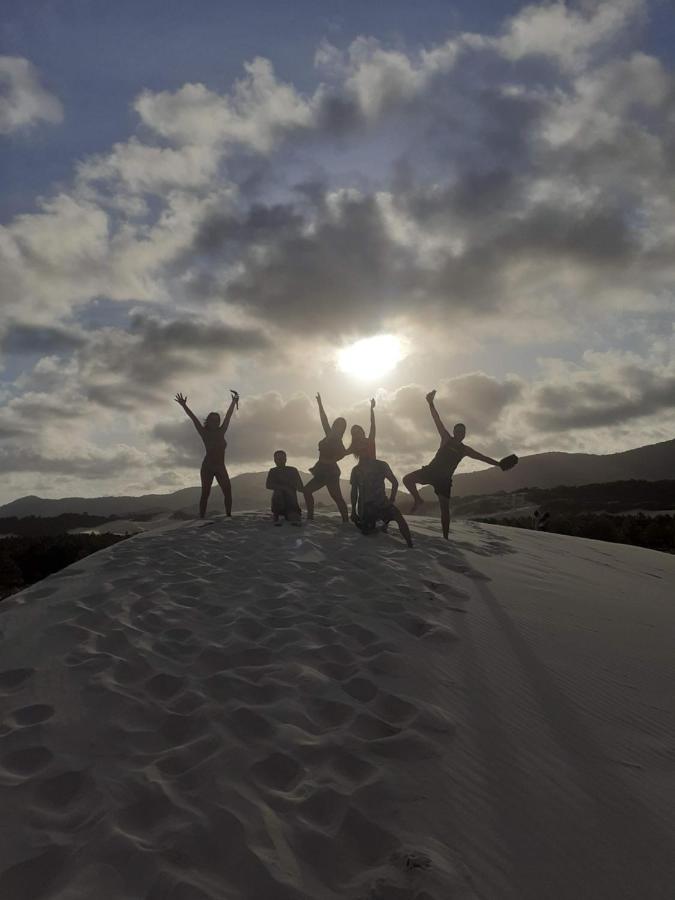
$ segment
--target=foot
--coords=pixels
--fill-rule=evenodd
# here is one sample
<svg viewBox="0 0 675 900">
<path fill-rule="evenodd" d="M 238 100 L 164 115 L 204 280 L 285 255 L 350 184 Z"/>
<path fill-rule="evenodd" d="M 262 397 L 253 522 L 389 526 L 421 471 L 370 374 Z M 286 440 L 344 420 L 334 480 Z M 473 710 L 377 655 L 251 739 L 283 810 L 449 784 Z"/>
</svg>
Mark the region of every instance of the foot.
<svg viewBox="0 0 675 900">
<path fill-rule="evenodd" d="M 272 524 L 277 527 L 281 527 L 282 526 L 282 522 L 280 521 L 276 521 Z"/>
</svg>

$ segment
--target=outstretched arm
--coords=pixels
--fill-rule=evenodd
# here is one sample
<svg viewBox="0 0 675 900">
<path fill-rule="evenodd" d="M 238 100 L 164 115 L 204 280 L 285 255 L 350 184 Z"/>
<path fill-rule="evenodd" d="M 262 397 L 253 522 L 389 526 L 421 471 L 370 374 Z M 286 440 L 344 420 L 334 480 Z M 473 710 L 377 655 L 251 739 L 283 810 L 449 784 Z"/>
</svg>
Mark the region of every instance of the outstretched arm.
<svg viewBox="0 0 675 900">
<path fill-rule="evenodd" d="M 229 407 L 226 413 L 222 424 L 221 425 L 221 429 L 224 434 L 227 431 L 233 412 L 235 408 L 238 404 L 238 394 L 233 394 L 232 399 Z"/>
<path fill-rule="evenodd" d="M 175 398 L 176 402 L 180 405 L 191 419 L 196 429 L 201 436 L 204 430 L 202 423 L 197 418 L 187 405 L 187 397 L 183 395 L 179 392 Z"/>
<path fill-rule="evenodd" d="M 499 466 L 499 461 L 496 460 L 484 455 L 469 447 L 465 445 L 464 446 L 465 455 L 473 459 L 487 463 L 495 466 Z"/>
<path fill-rule="evenodd" d="M 395 501 L 398 489 L 399 482 L 388 465 L 384 475 L 384 477 L 390 482 L 392 486 L 389 500 L 392 505 Z"/>
<path fill-rule="evenodd" d="M 440 436 L 444 438 L 450 435 L 442 422 L 434 404 L 434 398 L 437 390 L 433 390 L 426 395 L 426 399 L 429 405 L 431 414 Z"/>
<path fill-rule="evenodd" d="M 370 416 L 370 430 L 368 438 L 371 441 L 375 439 L 376 435 L 376 429 L 374 407 L 375 409 L 376 402 L 373 397 L 370 402 L 371 403 Z"/>
<path fill-rule="evenodd" d="M 318 404 L 320 417 L 321 421 L 324 431 L 327 436 L 330 434 L 330 424 L 326 415 L 322 402 L 321 397 L 319 393 L 317 393 L 316 397 Z"/>
</svg>

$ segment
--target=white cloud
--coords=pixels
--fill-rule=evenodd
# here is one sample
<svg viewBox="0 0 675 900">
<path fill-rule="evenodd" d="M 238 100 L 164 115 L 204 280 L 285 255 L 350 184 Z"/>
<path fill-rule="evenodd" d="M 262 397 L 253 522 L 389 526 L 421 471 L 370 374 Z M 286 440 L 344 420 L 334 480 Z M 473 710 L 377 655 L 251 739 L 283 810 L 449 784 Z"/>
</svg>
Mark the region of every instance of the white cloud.
<svg viewBox="0 0 675 900">
<path fill-rule="evenodd" d="M 528 56 L 540 55 L 554 60 L 564 69 L 572 72 L 584 68 L 591 58 L 592 53 L 618 37 L 646 9 L 645 0 L 592 0 L 579 11 L 563 0 L 555 2 L 526 6 L 508 21 L 503 36 L 495 43 L 507 59 L 516 61 Z"/>
<path fill-rule="evenodd" d="M 63 121 L 63 108 L 60 100 L 41 86 L 37 70 L 30 61 L 22 57 L 0 56 L 0 134 L 7 134 L 30 127 L 39 122 L 57 124 Z"/>
</svg>

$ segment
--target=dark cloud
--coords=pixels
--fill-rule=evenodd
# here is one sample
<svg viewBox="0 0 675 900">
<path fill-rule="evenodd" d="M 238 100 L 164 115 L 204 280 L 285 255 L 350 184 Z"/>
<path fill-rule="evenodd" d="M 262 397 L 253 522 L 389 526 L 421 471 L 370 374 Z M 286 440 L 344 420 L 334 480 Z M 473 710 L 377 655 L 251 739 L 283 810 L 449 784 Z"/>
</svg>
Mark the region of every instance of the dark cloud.
<svg viewBox="0 0 675 900">
<path fill-rule="evenodd" d="M 8 353 L 19 355 L 29 354 L 50 355 L 58 355 L 71 352 L 85 344 L 86 338 L 79 334 L 64 328 L 17 323 L 9 326 L 0 340 L 0 348 Z"/>
<path fill-rule="evenodd" d="M 536 428 L 545 431 L 554 431 L 595 428 L 620 425 L 635 419 L 670 410 L 675 410 L 675 374 L 661 373 L 632 365 L 625 365 L 607 372 L 598 371 L 594 377 L 584 376 L 570 378 L 569 382 L 544 385 L 533 391 L 532 408 L 527 414 L 527 421 Z"/>
</svg>

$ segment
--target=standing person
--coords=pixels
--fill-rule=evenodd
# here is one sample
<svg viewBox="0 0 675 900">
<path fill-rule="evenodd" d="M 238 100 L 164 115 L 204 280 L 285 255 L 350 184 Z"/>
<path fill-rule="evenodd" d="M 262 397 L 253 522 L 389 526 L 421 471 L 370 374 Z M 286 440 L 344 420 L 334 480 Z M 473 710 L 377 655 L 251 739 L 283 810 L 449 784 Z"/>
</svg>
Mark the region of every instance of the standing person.
<svg viewBox="0 0 675 900">
<path fill-rule="evenodd" d="M 313 493 L 325 486 L 336 504 L 344 522 L 348 522 L 348 513 L 347 506 L 341 493 L 340 482 L 340 470 L 338 463 L 347 453 L 343 442 L 343 438 L 346 427 L 346 420 L 340 416 L 330 424 L 326 415 L 320 395 L 317 393 L 316 397 L 319 409 L 320 418 L 325 434 L 318 445 L 319 451 L 319 460 L 310 470 L 313 476 L 304 489 L 307 511 L 307 520 L 313 519 L 314 509 Z"/>
<path fill-rule="evenodd" d="M 402 536 L 409 547 L 413 546 L 409 527 L 401 512 L 394 504 L 398 488 L 398 481 L 387 463 L 383 460 L 364 458 L 353 468 L 350 479 L 351 489 L 352 520 L 365 535 L 376 530 L 377 521 L 382 521 L 385 527 L 392 520 L 396 521 Z M 385 479 L 392 484 L 390 498 L 386 497 Z"/>
<path fill-rule="evenodd" d="M 199 507 L 200 517 L 204 519 L 212 483 L 215 477 L 223 493 L 226 515 L 232 516 L 232 496 L 230 479 L 225 466 L 224 457 L 227 442 L 225 437 L 234 409 L 238 408 L 239 394 L 232 389 L 232 399 L 222 423 L 218 412 L 210 412 L 202 425 L 187 405 L 187 397 L 178 392 L 175 398 L 176 402 L 181 406 L 192 421 L 204 444 L 206 451 L 201 467 L 201 494 Z"/>
<path fill-rule="evenodd" d="M 364 430 L 361 425 L 353 425 L 351 429 L 351 444 L 346 453 L 352 453 L 358 460 L 365 459 L 376 459 L 376 448 L 375 441 L 376 433 L 375 416 L 374 411 L 376 402 L 373 397 L 370 402 L 370 430 L 367 437 Z"/>
<path fill-rule="evenodd" d="M 296 492 L 304 490 L 301 478 L 297 468 L 287 465 L 287 454 L 282 450 L 277 450 L 274 454 L 275 466 L 269 470 L 266 482 L 266 488 L 272 491 L 271 509 L 275 526 L 281 526 L 280 516 L 282 516 L 293 525 L 297 526 L 301 525 L 301 512 Z"/>
<path fill-rule="evenodd" d="M 468 457 L 499 467 L 506 471 L 518 462 L 517 456 L 510 456 L 498 461 L 479 453 L 463 443 L 466 432 L 465 424 L 459 423 L 454 426 L 452 435 L 447 431 L 434 405 L 435 389 L 426 395 L 431 414 L 441 438 L 440 447 L 431 462 L 423 467 L 404 476 L 403 483 L 411 494 L 414 502 L 411 512 L 415 512 L 418 507 L 424 503 L 417 489 L 417 484 L 432 485 L 439 500 L 443 535 L 448 540 L 450 519 L 449 503 L 452 484 L 452 475 L 463 458 Z"/>
</svg>

